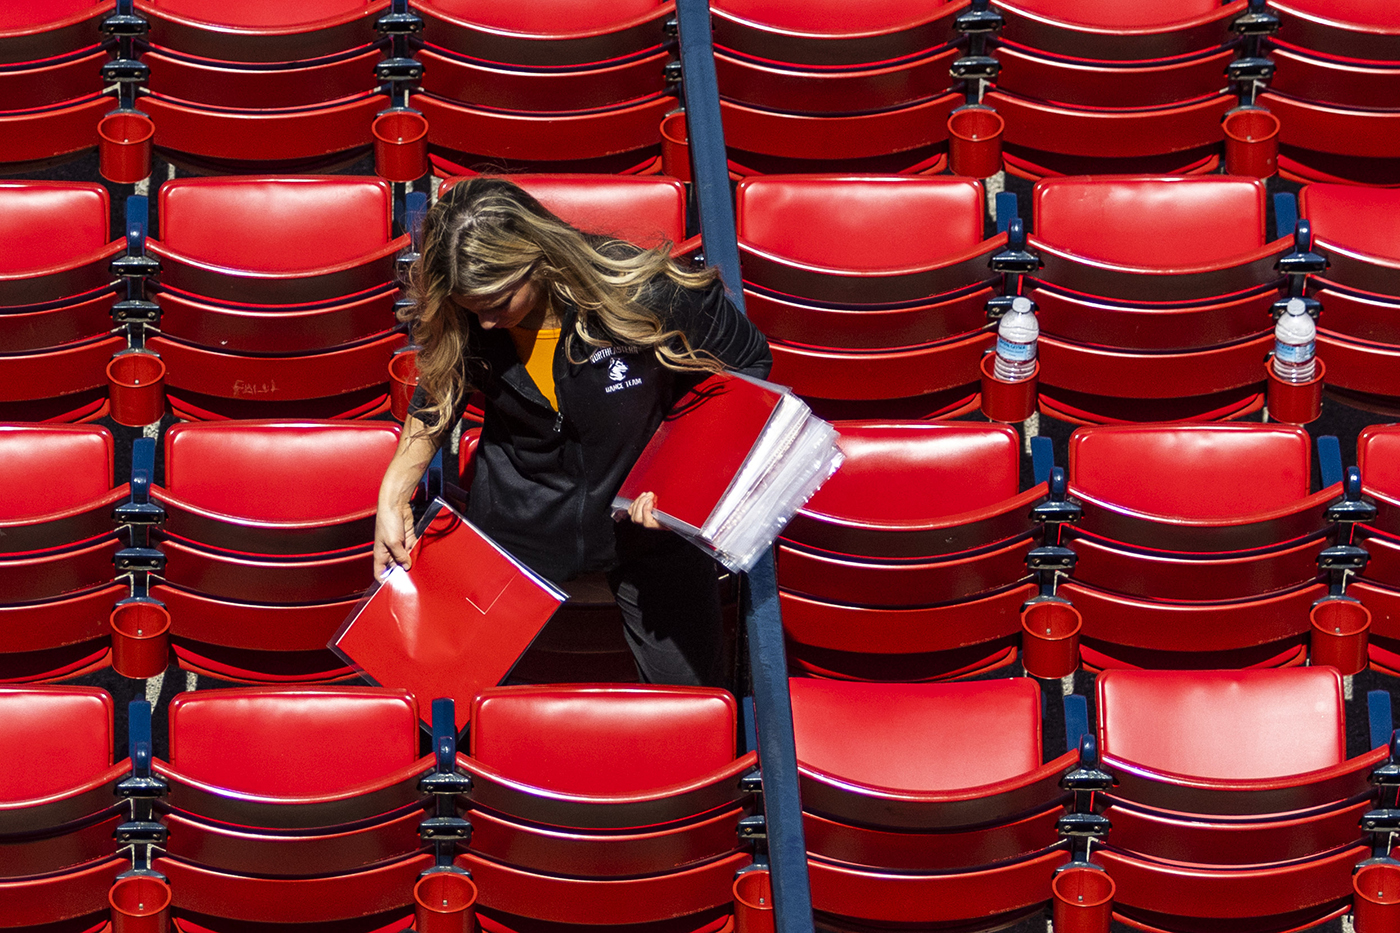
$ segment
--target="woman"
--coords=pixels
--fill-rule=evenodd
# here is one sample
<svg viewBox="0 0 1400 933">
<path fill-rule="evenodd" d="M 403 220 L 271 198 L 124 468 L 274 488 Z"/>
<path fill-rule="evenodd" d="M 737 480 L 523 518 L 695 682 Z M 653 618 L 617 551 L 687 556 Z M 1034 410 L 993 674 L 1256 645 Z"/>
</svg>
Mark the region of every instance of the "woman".
<svg viewBox="0 0 1400 933">
<path fill-rule="evenodd" d="M 396 564 L 407 568 L 414 539 L 409 499 L 423 471 L 459 418 L 473 388 L 485 395 L 485 415 L 467 516 L 480 529 L 541 575 L 559 584 L 604 572 L 622 612 L 628 641 L 645 682 L 722 684 L 720 606 L 714 561 L 657 524 L 654 494 L 639 496 L 621 523 L 611 517 L 611 499 L 662 419 L 681 395 L 711 373 L 727 369 L 763 378 L 772 364 L 765 339 L 725 296 L 715 270 L 687 271 L 669 258 L 670 243 L 652 250 L 582 233 L 551 214 L 535 198 L 504 178 L 485 176 L 459 182 L 432 208 L 425 221 L 422 253 L 410 276 L 411 323 L 421 379 L 399 445 L 381 486 L 374 546 L 376 575 Z"/>
</svg>

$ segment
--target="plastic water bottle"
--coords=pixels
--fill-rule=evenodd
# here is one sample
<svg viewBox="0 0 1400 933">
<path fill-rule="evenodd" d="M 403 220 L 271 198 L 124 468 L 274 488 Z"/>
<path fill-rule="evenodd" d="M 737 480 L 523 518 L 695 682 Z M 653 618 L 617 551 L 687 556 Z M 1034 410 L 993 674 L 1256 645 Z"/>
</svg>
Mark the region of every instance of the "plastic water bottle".
<svg viewBox="0 0 1400 933">
<path fill-rule="evenodd" d="M 1274 372 L 1280 380 L 1290 383 L 1305 383 L 1313 379 L 1316 370 L 1315 351 L 1316 326 L 1301 299 L 1289 299 L 1285 310 L 1278 320 L 1275 331 L 1275 349 L 1273 361 Z"/>
<path fill-rule="evenodd" d="M 1039 329 L 1032 302 L 1026 297 L 1017 297 L 1013 300 L 1011 310 L 1004 314 L 999 323 L 993 375 L 1000 381 L 1014 382 L 1029 378 L 1035 367 Z"/>
</svg>

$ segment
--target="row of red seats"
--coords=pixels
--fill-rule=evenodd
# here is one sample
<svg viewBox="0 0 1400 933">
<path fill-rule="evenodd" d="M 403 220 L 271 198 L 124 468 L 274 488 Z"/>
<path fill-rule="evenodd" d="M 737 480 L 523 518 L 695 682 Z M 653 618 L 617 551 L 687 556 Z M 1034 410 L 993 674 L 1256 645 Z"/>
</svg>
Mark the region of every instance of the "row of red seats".
<svg viewBox="0 0 1400 933">
<path fill-rule="evenodd" d="M 590 926 L 715 932 L 728 927 L 756 828 L 757 756 L 739 751 L 735 702 L 726 693 L 699 688 L 566 686 L 488 689 L 472 704 L 467 754 L 457 753 L 450 728 L 443 749 L 418 757 L 419 710 L 412 696 L 378 688 L 227 690 L 178 695 L 169 706 L 169 760 L 154 760 L 136 703 L 131 759 L 113 764 L 111 697 L 81 688 L 0 689 L 0 747 L 14 767 L 1 788 L 7 854 L 0 886 L 1 929 L 86 917 L 100 928 L 110 886 L 129 861 L 116 853 L 113 832 L 132 846 L 131 859 L 163 875 L 180 930 L 222 933 L 256 921 L 288 930 L 334 921 L 347 930 L 398 931 L 406 921 L 415 882 L 432 865 L 470 871 L 480 928 L 494 933 Z M 1396 793 L 1386 702 L 1377 702 L 1371 752 L 1348 759 L 1341 678 L 1328 667 L 1280 671 L 1198 673 L 1114 671 L 1098 678 L 1096 729 L 1090 729 L 1083 704 L 1069 703 L 1068 749 L 1042 763 L 1041 691 L 1029 678 L 939 685 L 874 685 L 798 679 L 791 686 L 813 902 L 822 926 L 839 930 L 954 924 L 976 929 L 1001 926 L 1043 909 L 1054 899 L 1102 910 L 1144 929 L 1203 930 L 1246 920 L 1259 930 L 1313 925 L 1353 907 L 1353 869 L 1379 856 L 1384 868 L 1357 875 L 1357 899 L 1395 905 L 1382 891 L 1396 880 L 1384 812 Z"/>
<path fill-rule="evenodd" d="M 983 188 L 977 181 L 948 178 L 765 176 L 738 185 L 737 220 L 748 310 L 773 343 L 775 380 L 792 386 L 828 418 L 953 416 L 977 407 L 981 360 L 991 344 L 986 308 L 997 295 L 1025 293 L 1040 307 L 1040 408 L 1061 419 L 1082 423 L 1239 417 L 1263 406 L 1272 308 L 1295 292 L 1316 303 L 1325 386 L 1347 400 L 1385 409 L 1400 400 L 1400 332 L 1393 326 L 1400 290 L 1390 270 L 1400 249 L 1390 218 L 1400 202 L 1383 192 L 1336 185 L 1307 186 L 1295 211 L 1307 225 L 1270 234 L 1264 185 L 1248 178 L 1055 178 L 1036 185 L 1031 208 L 1034 231 L 1022 247 L 1003 233 L 985 238 Z M 154 303 L 147 349 L 161 356 L 172 410 L 180 417 L 369 416 L 388 407 L 388 361 L 405 343 L 396 329 L 393 256 L 409 248 L 408 236 L 393 236 L 391 186 L 377 179 L 304 177 L 188 179 L 166 182 L 156 195 L 160 237 L 147 244 L 155 274 L 126 279 Z M 124 344 L 110 329 L 119 287 L 106 269 L 122 244 L 107 242 L 107 195 L 93 184 L 14 182 L 0 187 L 5 232 L 16 238 L 5 279 L 5 414 L 12 419 L 87 419 L 103 413 L 104 368 Z M 670 239 L 686 247 L 685 189 L 676 179 L 525 175 L 520 182 L 573 222 L 647 243 Z"/>
<path fill-rule="evenodd" d="M 1370 662 L 1387 671 L 1400 670 L 1400 576 L 1394 567 L 1400 546 L 1394 503 L 1400 501 L 1396 426 L 1368 428 L 1358 442 L 1361 490 L 1348 493 L 1339 477 L 1312 494 L 1309 437 L 1299 428 L 1251 424 L 1085 428 L 1071 438 L 1066 488 L 1050 498 L 1075 504 L 1073 521 L 1035 512 L 1051 487 L 1019 490 L 1020 441 L 1011 428 L 971 423 L 838 422 L 847 461 L 782 534 L 777 562 L 783 614 L 795 667 L 817 675 L 888 681 L 942 679 L 994 668 L 1015 661 L 1022 638 L 1022 607 L 1039 595 L 1035 560 L 1045 546 L 1069 548 L 1073 563 L 1052 565 L 1053 595 L 1069 600 L 1083 621 L 1079 652 L 1090 668 L 1287 666 L 1304 660 L 1313 604 L 1329 595 L 1328 545 L 1363 545 L 1370 556 L 1347 592 L 1370 611 Z M 378 481 L 397 443 L 397 429 L 385 422 L 227 422 L 175 425 L 164 433 L 165 483 L 149 485 L 155 443 L 139 440 L 133 484 L 113 487 L 113 438 L 103 427 L 10 425 L 0 434 L 10 486 L 32 475 L 63 474 L 69 482 L 13 501 L 6 511 L 4 663 L 7 680 L 65 676 L 107 660 L 108 618 L 136 573 L 169 613 L 176 655 L 184 668 L 226 680 L 323 681 L 353 674 L 325 647 L 370 580 L 369 545 Z M 1362 494 L 1377 506 L 1366 518 L 1337 514 L 1337 502 L 1362 502 Z M 472 435 L 467 434 L 459 462 L 470 471 Z"/>
<path fill-rule="evenodd" d="M 949 133 L 986 135 L 988 119 L 955 115 L 965 102 L 989 105 L 1004 128 L 1009 168 L 1028 177 L 1106 171 L 1207 172 L 1219 165 L 1226 112 L 1255 104 L 1258 87 L 1273 77 L 1275 86 L 1257 99 L 1280 121 L 1286 173 L 1307 180 L 1395 181 L 1394 27 L 1386 12 L 1367 4 L 1278 3 L 1154 1 L 1125 7 L 1043 1 L 888 3 L 853 14 L 839 3 L 801 6 L 734 0 L 713 4 L 717 72 L 732 169 L 739 174 L 802 171 L 939 172 L 945 167 Z M 10 127 L 0 162 L 37 162 L 97 145 L 99 119 L 114 108 L 103 81 L 135 86 L 133 102 L 152 118 L 155 146 L 175 160 L 205 168 L 281 170 L 352 160 L 372 143 L 375 115 L 406 104 L 427 118 L 423 129 L 443 175 L 485 161 L 604 172 L 656 171 L 661 150 L 686 143 L 673 86 L 678 77 L 671 3 L 486 5 L 437 0 L 399 7 L 334 0 L 297 8 L 142 1 L 127 24 L 111 20 L 116 4 L 59 3 L 14 13 L 0 39 L 0 87 L 10 91 L 0 123 Z M 107 34 L 125 44 L 114 63 Z M 394 145 L 407 137 L 384 131 Z"/>
</svg>

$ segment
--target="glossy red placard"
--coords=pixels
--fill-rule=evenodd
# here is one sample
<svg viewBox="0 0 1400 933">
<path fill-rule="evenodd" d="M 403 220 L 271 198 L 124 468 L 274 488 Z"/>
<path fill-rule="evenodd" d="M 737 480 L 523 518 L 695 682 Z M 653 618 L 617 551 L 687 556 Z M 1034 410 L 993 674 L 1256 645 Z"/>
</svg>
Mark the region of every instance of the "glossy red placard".
<svg viewBox="0 0 1400 933">
<path fill-rule="evenodd" d="M 428 711 L 434 698 L 449 697 L 455 700 L 458 730 L 466 724 L 474 698 L 483 688 L 501 684 L 566 596 L 505 552 L 448 505 L 437 500 L 419 525 L 419 538 L 411 552 L 410 569 L 394 568 L 383 581 L 373 586 L 329 646 L 375 684 L 408 690 L 418 699 L 421 710 Z"/>
<path fill-rule="evenodd" d="M 656 494 L 658 510 L 697 529 L 701 529 L 750 454 L 782 398 L 782 390 L 771 384 L 738 376 L 722 374 L 708 378 L 679 401 L 654 434 L 616 495 L 627 504 L 648 490 Z"/>
</svg>

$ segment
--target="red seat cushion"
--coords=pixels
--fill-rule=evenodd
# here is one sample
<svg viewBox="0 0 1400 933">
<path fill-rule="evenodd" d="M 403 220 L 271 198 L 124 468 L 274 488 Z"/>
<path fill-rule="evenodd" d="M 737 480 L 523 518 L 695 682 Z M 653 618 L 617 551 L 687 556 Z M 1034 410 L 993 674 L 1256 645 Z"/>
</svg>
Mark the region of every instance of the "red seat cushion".
<svg viewBox="0 0 1400 933">
<path fill-rule="evenodd" d="M 1036 237 L 1063 250 L 1082 257 L 1138 268 L 1162 269 L 1193 268 L 1223 263 L 1256 250 L 1265 243 L 1266 189 L 1260 180 L 1229 177 L 1145 177 L 1087 176 L 1045 179 L 1037 183 L 1032 196 Z"/>
<path fill-rule="evenodd" d="M 1221 5 L 1219 0 L 1135 0 L 1129 4 L 1114 0 L 1013 0 L 1011 6 L 1060 22 L 1097 27 L 1128 29 L 1139 29 L 1168 26 L 1205 16 L 1218 11 Z"/>
<path fill-rule="evenodd" d="M 1357 440 L 1357 463 L 1361 470 L 1363 482 L 1369 488 L 1400 498 L 1400 425 L 1373 425 L 1362 431 Z"/>
<path fill-rule="evenodd" d="M 457 19 L 509 32 L 524 33 L 539 36 L 555 36 L 606 31 L 611 27 L 648 14 L 661 6 L 661 0 L 611 0 L 607 3 L 579 2 L 575 0 L 532 0 L 528 3 L 500 0 L 485 2 L 478 0 L 423 0 L 422 7 L 429 11 L 438 10 Z"/>
<path fill-rule="evenodd" d="M 356 177 L 217 177 L 174 180 L 161 185 L 159 196 L 161 241 L 172 250 L 219 266 L 254 272 L 300 272 L 321 269 L 363 258 L 390 243 L 391 197 L 389 183 L 381 179 Z"/>
<path fill-rule="evenodd" d="M 373 688 L 306 687 L 302 688 L 241 688 L 178 694 L 169 706 L 169 763 L 180 773 L 213 785 L 250 794 L 277 797 L 303 797 L 335 793 L 373 782 L 413 763 L 418 757 L 419 720 L 415 699 L 406 692 Z"/>
<path fill-rule="evenodd" d="M 898 270 L 932 265 L 975 247 L 983 238 L 984 199 L 980 183 L 967 179 L 927 177 L 894 177 L 790 176 L 775 175 L 746 179 L 737 186 L 736 219 L 739 235 L 756 247 L 794 261 L 825 267 L 858 271 Z"/>
<path fill-rule="evenodd" d="M 592 796 L 616 796 L 645 792 L 703 778 L 735 760 L 737 706 L 727 691 L 693 687 L 643 686 L 573 686 L 504 687 L 485 691 L 475 701 L 471 722 L 471 755 L 516 781 L 562 793 Z"/>
<path fill-rule="evenodd" d="M 1310 440 L 1305 430 L 1296 427 L 1256 424 L 1202 424 L 1091 427 L 1077 429 L 1070 438 L 1068 476 L 1070 486 L 1099 500 L 1150 515 L 1172 518 L 1241 519 L 1293 505 L 1310 494 Z"/>
<path fill-rule="evenodd" d="M 609 176 L 576 174 L 542 175 L 525 174 L 509 178 L 535 197 L 549 210 L 565 221 L 587 232 L 617 237 L 645 247 L 652 247 L 667 240 L 678 242 L 685 238 L 685 187 L 679 180 L 652 176 Z M 443 191 L 461 179 L 452 179 L 444 183 Z"/>
<path fill-rule="evenodd" d="M 302 422 L 226 421 L 175 425 L 167 431 L 165 441 L 165 489 L 182 500 L 222 514 L 266 521 L 309 520 L 333 518 L 375 507 L 381 479 L 397 445 L 399 427 L 389 422 L 306 421 Z"/>
<path fill-rule="evenodd" d="M 12 274 L 49 268 L 94 254 L 110 241 L 110 200 L 107 190 L 95 183 L 20 181 L 0 181 L 0 240 L 6 244 L 0 254 L 0 273 Z"/>
<path fill-rule="evenodd" d="M 1400 259 L 1400 191 L 1336 184 L 1317 184 L 1304 187 L 1300 195 L 1300 215 L 1310 220 L 1314 235 L 1330 243 L 1350 248 L 1367 255 L 1387 259 Z"/>
<path fill-rule="evenodd" d="M 240 0 L 236 3 L 228 3 L 217 0 L 145 0 L 147 5 L 161 12 L 199 22 L 226 26 L 245 27 L 283 28 L 314 25 L 323 20 L 340 18 L 356 12 L 367 12 L 371 4 L 364 0 L 298 0 L 294 4 L 279 0 Z"/>
<path fill-rule="evenodd" d="M 794 678 L 790 682 L 798 761 L 819 770 L 857 783 L 907 791 L 948 791 L 976 787 L 1019 776 L 1037 768 L 1041 762 L 1040 688 L 1028 678 L 939 684 L 885 684 Z"/>
<path fill-rule="evenodd" d="M 0 516 L 8 518 L 43 515 L 81 506 L 103 496 L 113 488 L 114 439 L 105 427 L 93 425 L 0 424 L 0 487 L 5 490 Z"/>
<path fill-rule="evenodd" d="M 1254 779 L 1293 776 L 1339 764 L 1346 759 L 1345 718 L 1340 675 L 1330 667 L 1229 671 L 1174 671 L 1110 670 L 1099 675 L 1097 685 L 1100 750 L 1121 759 L 1179 775 L 1215 779 Z"/>
<path fill-rule="evenodd" d="M 842 34 L 892 31 L 932 18 L 949 5 L 949 0 L 865 0 L 857 5 L 841 0 L 715 0 L 712 7 L 744 20 L 779 30 L 818 35 Z"/>
<path fill-rule="evenodd" d="M 0 755 L 6 766 L 0 769 L 0 802 L 29 800 L 75 788 L 105 772 L 113 763 L 113 700 L 107 692 L 94 687 L 0 687 Z"/>
<path fill-rule="evenodd" d="M 805 505 L 804 513 L 838 519 L 896 524 L 915 524 L 992 506 L 1018 494 L 1020 455 L 1018 437 L 1014 429 L 999 425 L 913 422 L 838 422 L 839 445 L 846 458 L 838 470 Z"/>
</svg>

